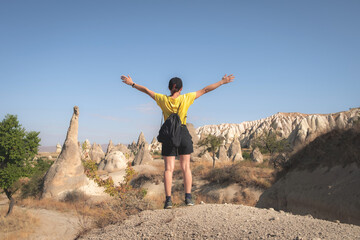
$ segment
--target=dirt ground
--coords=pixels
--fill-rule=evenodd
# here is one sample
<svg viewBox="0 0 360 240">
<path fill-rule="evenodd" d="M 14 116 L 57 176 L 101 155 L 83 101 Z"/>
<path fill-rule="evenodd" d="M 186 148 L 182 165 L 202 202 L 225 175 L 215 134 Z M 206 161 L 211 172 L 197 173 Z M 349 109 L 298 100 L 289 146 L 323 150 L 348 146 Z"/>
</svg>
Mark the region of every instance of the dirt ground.
<svg viewBox="0 0 360 240">
<path fill-rule="evenodd" d="M 79 231 L 80 227 L 79 222 L 79 217 L 72 214 L 61 212 L 44 209 L 23 208 L 15 205 L 14 210 L 17 208 L 23 209 L 27 211 L 32 214 L 35 218 L 39 219 L 39 221 L 32 230 L 32 233 L 25 239 L 34 240 L 46 240 L 50 239 L 59 240 L 70 240 L 74 239 Z M 6 197 L 2 194 L 0 197 L 0 207 L 8 207 L 8 201 Z"/>
<path fill-rule="evenodd" d="M 81 239 L 95 240 L 118 239 L 314 239 L 339 239 L 343 240 L 348 239 L 360 239 L 360 226 L 315 219 L 310 216 L 303 216 L 293 215 L 283 212 L 278 212 L 272 209 L 262 209 L 240 205 L 226 204 L 203 204 L 190 207 L 184 207 L 166 210 L 145 211 L 137 215 L 132 216 L 122 224 L 108 226 L 103 229 L 95 229 L 80 238 Z"/>
</svg>

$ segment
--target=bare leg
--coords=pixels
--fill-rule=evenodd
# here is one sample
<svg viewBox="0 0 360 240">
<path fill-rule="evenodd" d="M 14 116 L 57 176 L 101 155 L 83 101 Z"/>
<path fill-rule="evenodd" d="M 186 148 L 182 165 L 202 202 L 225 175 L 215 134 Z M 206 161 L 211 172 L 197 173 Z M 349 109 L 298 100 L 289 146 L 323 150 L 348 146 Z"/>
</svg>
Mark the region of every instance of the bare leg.
<svg viewBox="0 0 360 240">
<path fill-rule="evenodd" d="M 165 164 L 164 178 L 164 182 L 165 192 L 166 196 L 171 196 L 172 180 L 174 168 L 175 162 L 175 156 L 163 156 Z"/>
<path fill-rule="evenodd" d="M 188 155 L 180 155 L 180 162 L 181 168 L 183 172 L 184 182 L 184 187 L 185 193 L 191 193 L 192 181 L 192 175 L 190 167 L 190 154 L 186 154 Z"/>
</svg>

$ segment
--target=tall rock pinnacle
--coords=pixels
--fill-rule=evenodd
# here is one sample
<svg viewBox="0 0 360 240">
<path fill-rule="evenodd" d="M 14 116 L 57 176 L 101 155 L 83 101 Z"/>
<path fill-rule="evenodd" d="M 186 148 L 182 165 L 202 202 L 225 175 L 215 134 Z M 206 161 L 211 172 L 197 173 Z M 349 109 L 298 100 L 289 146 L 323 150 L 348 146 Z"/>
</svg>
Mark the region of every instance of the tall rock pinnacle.
<svg viewBox="0 0 360 240">
<path fill-rule="evenodd" d="M 66 139 L 63 146 L 62 150 L 59 156 L 53 164 L 48 171 L 45 176 L 44 183 L 44 187 L 42 197 L 45 198 L 51 198 L 60 199 L 64 197 L 67 192 L 80 189 L 83 186 L 87 185 L 89 181 L 84 173 L 84 169 L 81 161 L 81 157 L 80 150 L 78 142 L 78 128 L 79 108 L 75 105 L 74 110 L 67 133 Z"/>
</svg>

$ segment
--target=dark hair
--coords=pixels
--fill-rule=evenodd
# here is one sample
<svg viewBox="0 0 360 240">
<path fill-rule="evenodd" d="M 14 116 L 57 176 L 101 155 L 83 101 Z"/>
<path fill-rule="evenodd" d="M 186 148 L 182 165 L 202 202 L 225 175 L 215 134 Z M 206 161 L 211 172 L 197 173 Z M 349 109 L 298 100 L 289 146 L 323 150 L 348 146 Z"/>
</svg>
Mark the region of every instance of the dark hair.
<svg viewBox="0 0 360 240">
<path fill-rule="evenodd" d="M 181 90 L 183 83 L 182 85 L 182 80 L 180 78 L 176 77 L 172 78 L 171 78 L 169 82 L 169 86 L 168 87 L 171 92 L 171 96 L 172 95 L 176 92 L 180 91 L 180 88 Z"/>
</svg>

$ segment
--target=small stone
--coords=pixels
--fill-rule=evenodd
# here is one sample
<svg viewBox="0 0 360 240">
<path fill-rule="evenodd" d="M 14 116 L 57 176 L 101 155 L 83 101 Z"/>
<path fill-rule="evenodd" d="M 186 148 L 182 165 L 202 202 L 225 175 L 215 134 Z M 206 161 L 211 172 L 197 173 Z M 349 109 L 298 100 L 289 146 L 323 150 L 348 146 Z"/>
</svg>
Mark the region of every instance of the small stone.
<svg viewBox="0 0 360 240">
<path fill-rule="evenodd" d="M 336 223 L 340 224 L 340 221 L 339 220 L 335 220 L 335 224 Z"/>
<path fill-rule="evenodd" d="M 205 202 L 201 201 L 200 204 L 205 204 Z"/>
</svg>

